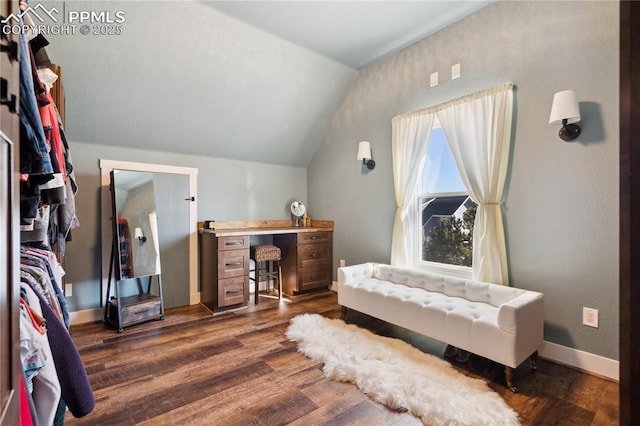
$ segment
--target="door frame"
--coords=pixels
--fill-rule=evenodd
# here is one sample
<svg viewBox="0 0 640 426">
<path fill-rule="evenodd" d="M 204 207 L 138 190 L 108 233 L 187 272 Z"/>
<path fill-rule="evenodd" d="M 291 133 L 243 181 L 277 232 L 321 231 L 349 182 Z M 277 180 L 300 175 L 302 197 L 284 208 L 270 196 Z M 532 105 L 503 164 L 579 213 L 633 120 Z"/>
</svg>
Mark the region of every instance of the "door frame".
<svg viewBox="0 0 640 426">
<path fill-rule="evenodd" d="M 197 178 L 198 172 L 197 168 L 125 161 L 100 159 L 99 164 L 101 175 L 101 259 L 101 297 L 100 306 L 104 307 L 107 285 L 111 252 L 113 227 L 112 226 L 112 211 L 110 189 L 110 172 L 115 169 L 122 170 L 176 174 L 189 176 L 189 192 L 188 197 L 192 199 L 189 203 L 189 252 L 188 256 L 189 262 L 188 268 L 189 272 L 189 304 L 193 305 L 200 302 L 200 293 L 198 289 L 197 246 Z"/>
<path fill-rule="evenodd" d="M 640 417 L 640 387 L 637 382 L 640 378 L 640 362 L 638 351 L 640 347 L 640 312 L 637 308 L 640 304 L 640 150 L 637 145 L 640 132 L 640 80 L 637 76 L 640 71 L 640 31 L 637 26 L 640 21 L 640 3 L 633 1 L 620 1 L 620 176 L 620 272 L 619 295 L 620 302 L 619 347 L 620 351 L 619 416 L 619 423 L 623 426 L 635 424 Z"/>
</svg>

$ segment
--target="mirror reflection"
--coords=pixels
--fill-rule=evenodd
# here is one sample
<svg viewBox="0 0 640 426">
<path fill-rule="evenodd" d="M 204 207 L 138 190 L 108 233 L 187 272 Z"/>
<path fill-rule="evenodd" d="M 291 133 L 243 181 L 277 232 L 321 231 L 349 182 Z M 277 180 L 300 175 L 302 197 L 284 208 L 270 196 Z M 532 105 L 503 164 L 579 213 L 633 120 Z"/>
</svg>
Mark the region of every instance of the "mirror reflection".
<svg viewBox="0 0 640 426">
<path fill-rule="evenodd" d="M 119 272 L 117 275 L 120 280 L 160 274 L 160 258 L 159 251 L 155 193 L 152 173 L 146 172 L 119 170 L 113 170 L 111 174 L 113 193 L 113 204 L 115 221 L 114 228 L 117 243 L 115 247 L 117 251 L 116 255 Z"/>
</svg>

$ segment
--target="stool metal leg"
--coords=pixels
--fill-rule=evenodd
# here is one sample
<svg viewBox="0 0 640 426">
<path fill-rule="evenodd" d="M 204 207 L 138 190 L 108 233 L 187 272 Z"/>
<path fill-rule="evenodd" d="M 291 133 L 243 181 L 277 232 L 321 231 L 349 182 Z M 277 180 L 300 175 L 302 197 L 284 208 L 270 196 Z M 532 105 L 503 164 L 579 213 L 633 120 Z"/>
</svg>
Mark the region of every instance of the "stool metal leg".
<svg viewBox="0 0 640 426">
<path fill-rule="evenodd" d="M 259 276 L 260 266 L 261 262 L 255 261 L 255 267 L 254 276 L 255 286 L 254 290 L 255 304 L 256 306 L 259 302 Z"/>
<path fill-rule="evenodd" d="M 277 262 L 278 278 L 277 276 L 278 284 L 278 300 L 282 300 L 282 281 L 283 277 L 282 274 L 281 261 L 279 260 L 275 262 Z"/>
<path fill-rule="evenodd" d="M 283 296 L 282 283 L 282 268 L 280 260 L 266 261 L 264 272 L 266 289 L 270 297 L 271 287 L 270 281 L 277 280 L 278 290 L 278 300 L 281 300 Z M 260 271 L 262 270 L 262 262 L 255 261 L 255 270 L 254 274 L 255 288 L 254 297 L 256 306 L 259 302 Z M 273 286 L 275 290 L 275 282 Z M 273 270 L 277 270 L 277 273 Z"/>
<path fill-rule="evenodd" d="M 273 280 L 273 261 L 269 260 L 270 261 L 266 261 L 266 276 L 265 289 L 267 294 L 270 294 Z"/>
</svg>

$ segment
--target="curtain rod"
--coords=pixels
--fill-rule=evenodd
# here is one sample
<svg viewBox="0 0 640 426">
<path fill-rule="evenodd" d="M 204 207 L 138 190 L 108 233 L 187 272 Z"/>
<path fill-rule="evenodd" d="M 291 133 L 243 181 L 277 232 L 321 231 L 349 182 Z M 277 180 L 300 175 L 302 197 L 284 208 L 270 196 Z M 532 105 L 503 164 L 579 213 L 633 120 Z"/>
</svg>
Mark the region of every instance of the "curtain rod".
<svg viewBox="0 0 640 426">
<path fill-rule="evenodd" d="M 514 84 L 510 82 L 504 83 L 466 95 L 432 106 L 424 108 L 414 111 L 397 115 L 393 117 L 392 121 L 416 115 L 421 115 L 434 113 L 454 105 L 471 101 L 484 96 L 488 94 L 492 94 L 499 91 L 508 90 L 513 88 Z"/>
</svg>

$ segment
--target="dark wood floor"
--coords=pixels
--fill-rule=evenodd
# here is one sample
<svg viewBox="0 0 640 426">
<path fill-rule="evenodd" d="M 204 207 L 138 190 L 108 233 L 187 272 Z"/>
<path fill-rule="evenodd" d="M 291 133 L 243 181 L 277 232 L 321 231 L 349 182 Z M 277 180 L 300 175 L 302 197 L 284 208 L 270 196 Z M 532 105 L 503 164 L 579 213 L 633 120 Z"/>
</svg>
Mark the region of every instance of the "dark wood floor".
<svg viewBox="0 0 640 426">
<path fill-rule="evenodd" d="M 201 305 L 167 310 L 165 321 L 155 321 L 128 328 L 120 335 L 98 323 L 72 326 L 71 333 L 84 361 L 96 398 L 96 409 L 83 419 L 75 419 L 67 412 L 66 424 L 115 425 L 139 424 L 160 425 L 172 424 L 191 425 L 244 425 L 313 424 L 412 425 L 421 423 L 409 414 L 395 412 L 371 401 L 353 385 L 329 380 L 323 376 L 320 364 L 312 361 L 296 351 L 296 346 L 284 338 L 289 319 L 298 314 L 312 312 L 336 318 L 342 315 L 335 293 L 329 291 L 287 303 L 265 299 L 257 306 L 214 317 Z M 514 395 L 505 387 L 502 369 L 491 363 L 476 358 L 471 365 L 453 365 L 464 374 L 485 379 L 519 415 L 524 425 L 613 425 L 618 423 L 618 384 L 543 360 L 534 373 L 525 364 L 515 372 L 520 392 Z M 423 350 L 441 356 L 445 347 L 438 342 L 361 314 L 350 312 L 349 321 L 381 334 L 401 338 Z"/>
</svg>

